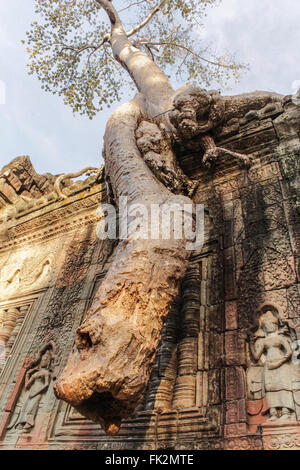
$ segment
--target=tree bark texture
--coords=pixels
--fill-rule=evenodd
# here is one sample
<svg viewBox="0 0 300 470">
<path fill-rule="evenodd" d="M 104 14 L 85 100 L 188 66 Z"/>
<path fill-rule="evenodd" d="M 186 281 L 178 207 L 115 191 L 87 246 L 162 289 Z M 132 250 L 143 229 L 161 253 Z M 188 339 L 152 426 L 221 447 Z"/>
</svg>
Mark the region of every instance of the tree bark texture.
<svg viewBox="0 0 300 470">
<path fill-rule="evenodd" d="M 101 424 L 108 434 L 114 434 L 118 432 L 122 419 L 129 417 L 143 397 L 150 375 L 160 338 L 163 322 L 177 293 L 188 264 L 190 253 L 187 249 L 184 237 L 178 241 L 172 235 L 170 240 L 152 239 L 150 232 L 148 239 L 137 239 L 135 228 L 126 239 L 120 241 L 113 261 L 105 278 L 99 288 L 87 317 L 77 331 L 76 344 L 65 369 L 55 384 L 55 390 L 57 397 L 69 402 L 88 418 Z M 129 206 L 133 204 L 143 204 L 150 214 L 151 204 L 177 204 L 181 205 L 193 203 L 188 197 L 174 194 L 158 180 L 143 159 L 137 145 L 135 134 L 140 122 L 167 110 L 171 103 L 174 92 L 163 72 L 155 65 L 149 57 L 131 45 L 116 15 L 110 12 L 112 24 L 111 43 L 115 57 L 127 69 L 134 80 L 140 93 L 133 101 L 120 107 L 112 115 L 107 124 L 104 142 L 105 171 L 109 178 L 117 205 L 122 197 L 127 197 Z M 101 4 L 109 9 L 112 3 L 104 0 Z M 163 116 L 165 124 L 169 125 L 167 116 Z"/>
</svg>

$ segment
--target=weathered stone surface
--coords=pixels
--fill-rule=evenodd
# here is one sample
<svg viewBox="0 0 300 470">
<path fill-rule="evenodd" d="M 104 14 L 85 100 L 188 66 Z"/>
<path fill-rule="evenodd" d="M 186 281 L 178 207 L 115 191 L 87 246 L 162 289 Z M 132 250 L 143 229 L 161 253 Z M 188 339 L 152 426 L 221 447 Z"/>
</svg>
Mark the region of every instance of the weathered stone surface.
<svg viewBox="0 0 300 470">
<path fill-rule="evenodd" d="M 28 202 L 48 194 L 53 188 L 55 177 L 49 174 L 43 175 L 37 174 L 32 165 L 29 156 L 22 156 L 14 159 L 10 164 L 3 167 L 0 174 L 0 191 L 1 205 L 5 206 L 8 204 L 15 204 L 22 199 L 23 201 Z"/>
<path fill-rule="evenodd" d="M 260 105 L 212 131 L 216 144 L 252 156 L 252 166 L 248 171 L 239 168 L 234 158 L 218 159 L 212 172 L 202 167 L 203 148 L 178 146 L 178 158 L 186 174 L 198 181 L 193 201 L 204 204 L 206 212 L 205 244 L 201 252 L 193 253 L 190 265 L 175 301 L 165 322 L 153 348 L 154 366 L 145 392 L 132 416 L 124 420 L 117 437 L 109 437 L 94 423 L 54 396 L 52 384 L 64 369 L 74 342 L 75 332 L 95 303 L 99 301 L 99 289 L 116 253 L 116 246 L 97 239 L 95 233 L 98 220 L 96 209 L 106 196 L 101 180 L 89 178 L 77 189 L 70 184 L 63 189 L 68 198 L 63 201 L 52 195 L 53 187 L 29 201 L 20 198 L 25 188 L 16 185 L 11 197 L 15 197 L 16 203 L 3 202 L 0 211 L 2 243 L 0 249 L 0 334 L 6 346 L 1 377 L 0 409 L 1 448 L 86 449 L 237 449 L 241 450 L 298 448 L 298 422 L 278 420 L 269 423 L 270 407 L 262 408 L 263 398 L 249 396 L 247 377 L 250 367 L 260 368 L 259 362 L 253 360 L 247 339 L 248 333 L 257 331 L 257 311 L 262 304 L 275 305 L 283 323 L 287 322 L 290 333 L 274 336 L 279 341 L 290 338 L 297 342 L 300 334 L 299 289 L 299 248 L 297 198 L 297 157 L 300 150 L 298 112 L 293 102 L 276 97 L 273 109 Z M 55 343 L 56 353 L 48 389 L 41 393 L 36 416 L 30 429 L 16 429 L 13 424 L 26 409 L 25 375 L 30 365 L 43 346 L 51 341 Z M 120 371 L 127 368 L 122 351 L 115 359 Z M 146 280 L 139 293 L 142 307 L 148 295 Z M 123 338 L 130 343 L 134 328 L 129 322 Z M 128 356 L 128 369 L 134 370 L 135 359 L 132 354 Z M 297 396 L 295 379 L 297 374 L 293 371 L 293 388 L 292 395 Z M 101 410 L 109 403 L 102 399 L 95 409 Z M 300 352 L 292 346 L 293 359 L 299 360 Z M 290 357 L 278 370 L 287 365 L 289 372 L 292 364 Z M 38 188 L 40 179 L 32 173 L 32 180 Z M 154 265 L 161 269 L 161 259 L 157 256 Z M 164 306 L 176 296 L 170 291 L 170 300 L 163 299 Z M 115 342 L 121 335 L 116 331 L 112 336 Z M 281 418 L 283 410 L 277 409 L 277 418 Z M 159 306 L 162 301 L 160 296 L 154 300 Z M 18 212 L 14 211 L 18 204 L 24 208 Z M 156 150 L 146 147 L 145 153 Z M 282 375 L 287 380 L 290 372 Z M 13 208 L 11 215 L 6 208 Z"/>
</svg>

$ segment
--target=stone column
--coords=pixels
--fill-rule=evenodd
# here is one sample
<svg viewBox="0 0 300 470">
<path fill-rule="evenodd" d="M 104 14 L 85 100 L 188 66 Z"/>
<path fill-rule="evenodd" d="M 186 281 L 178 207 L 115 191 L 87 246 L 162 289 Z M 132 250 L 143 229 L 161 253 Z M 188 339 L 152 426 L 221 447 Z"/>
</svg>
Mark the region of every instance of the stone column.
<svg viewBox="0 0 300 470">
<path fill-rule="evenodd" d="M 173 408 L 178 409 L 191 408 L 195 406 L 197 361 L 197 348 L 199 328 L 200 296 L 200 279 L 199 264 L 190 265 L 183 283 L 182 310 L 182 322 L 181 339 L 178 346 L 178 373 L 175 385 L 173 400 Z"/>
</svg>

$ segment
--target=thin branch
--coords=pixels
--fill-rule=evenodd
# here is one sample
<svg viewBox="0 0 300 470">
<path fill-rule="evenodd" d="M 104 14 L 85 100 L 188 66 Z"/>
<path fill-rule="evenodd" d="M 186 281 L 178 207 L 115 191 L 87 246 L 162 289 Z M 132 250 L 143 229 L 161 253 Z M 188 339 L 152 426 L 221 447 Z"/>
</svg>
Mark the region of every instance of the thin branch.
<svg viewBox="0 0 300 470">
<path fill-rule="evenodd" d="M 144 20 L 140 24 L 136 26 L 132 29 L 125 33 L 127 37 L 129 37 L 140 31 L 143 27 L 147 25 L 159 10 L 165 5 L 168 0 L 161 0 L 157 6 L 152 9 Z M 119 24 L 121 25 L 121 21 L 119 17 L 117 12 L 109 0 L 95 0 L 97 4 L 104 8 L 108 15 L 113 26 L 114 25 Z M 111 35 L 106 35 L 103 39 L 100 47 L 106 42 L 110 40 Z"/>
<path fill-rule="evenodd" d="M 151 43 L 147 43 L 148 46 L 154 46 L 167 45 L 172 46 L 183 49 L 189 53 L 206 62 L 213 65 L 218 66 L 232 70 L 233 66 L 225 64 L 220 62 L 216 62 L 211 60 L 209 60 L 201 56 L 191 49 L 183 45 L 171 42 L 167 42 L 161 41 L 163 42 Z"/>
<path fill-rule="evenodd" d="M 96 46 L 92 45 L 85 45 L 83 46 L 79 49 L 74 48 L 74 47 L 63 44 L 61 51 L 62 52 L 65 50 L 70 50 L 74 52 L 76 56 L 80 54 L 82 52 L 89 49 L 93 49 L 91 53 L 89 55 L 89 59 L 91 55 L 92 55 L 98 50 L 109 40 L 110 36 L 110 34 L 105 34 L 101 42 L 97 45 Z"/>
</svg>

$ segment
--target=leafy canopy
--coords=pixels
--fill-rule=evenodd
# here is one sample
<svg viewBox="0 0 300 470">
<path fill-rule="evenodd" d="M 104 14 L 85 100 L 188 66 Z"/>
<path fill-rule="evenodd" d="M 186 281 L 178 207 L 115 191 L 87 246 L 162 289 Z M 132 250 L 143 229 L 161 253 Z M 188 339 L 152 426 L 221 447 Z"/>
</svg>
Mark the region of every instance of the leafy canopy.
<svg viewBox="0 0 300 470">
<path fill-rule="evenodd" d="M 125 86 L 132 83 L 128 74 L 114 58 L 110 44 L 105 38 L 110 31 L 110 23 L 106 13 L 95 0 L 36 0 L 35 7 L 36 20 L 31 24 L 31 28 L 27 33 L 27 50 L 29 54 L 29 73 L 36 75 L 41 82 L 43 89 L 63 97 L 65 104 L 70 105 L 73 111 L 88 115 L 90 119 L 105 106 L 110 106 L 115 100 L 120 100 Z M 151 56 L 168 76 L 175 73 L 176 78 L 182 82 L 196 80 L 207 87 L 213 80 L 222 85 L 233 76 L 238 78 L 244 66 L 237 64 L 232 56 L 218 57 L 212 53 L 210 46 L 201 44 L 202 21 L 209 6 L 217 5 L 220 0 L 114 0 L 113 4 L 119 14 L 126 32 L 131 30 L 130 37 L 131 42 Z M 144 21 L 156 6 L 161 6 L 148 22 Z M 138 31 L 132 35 L 132 28 Z"/>
</svg>

